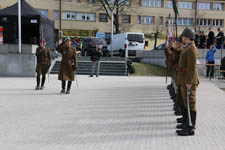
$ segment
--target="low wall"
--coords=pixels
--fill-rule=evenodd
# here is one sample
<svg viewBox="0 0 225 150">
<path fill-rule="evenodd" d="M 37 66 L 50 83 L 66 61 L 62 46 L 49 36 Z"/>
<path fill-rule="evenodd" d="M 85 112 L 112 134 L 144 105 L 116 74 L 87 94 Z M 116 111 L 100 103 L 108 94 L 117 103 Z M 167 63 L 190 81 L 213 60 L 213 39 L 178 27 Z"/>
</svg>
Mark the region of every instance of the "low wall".
<svg viewBox="0 0 225 150">
<path fill-rule="evenodd" d="M 151 50 L 153 51 L 149 51 L 137 52 L 136 56 L 140 59 L 140 62 L 155 65 L 160 66 L 165 68 L 166 67 L 165 60 L 166 60 L 165 55 L 163 50 Z M 205 58 L 206 56 L 207 50 L 199 49 L 198 52 L 198 65 L 199 75 L 204 76 L 206 75 L 206 66 L 200 64 L 205 64 L 206 62 Z M 225 50 L 217 50 L 216 54 L 215 55 L 215 64 L 221 64 L 221 58 L 225 57 Z"/>
<path fill-rule="evenodd" d="M 22 45 L 22 50 L 21 54 L 19 54 L 18 45 L 14 44 L 2 44 L 4 45 L 0 45 L 0 77 L 33 77 L 35 76 L 35 72 L 36 60 L 35 53 L 37 46 L 35 45 Z"/>
</svg>

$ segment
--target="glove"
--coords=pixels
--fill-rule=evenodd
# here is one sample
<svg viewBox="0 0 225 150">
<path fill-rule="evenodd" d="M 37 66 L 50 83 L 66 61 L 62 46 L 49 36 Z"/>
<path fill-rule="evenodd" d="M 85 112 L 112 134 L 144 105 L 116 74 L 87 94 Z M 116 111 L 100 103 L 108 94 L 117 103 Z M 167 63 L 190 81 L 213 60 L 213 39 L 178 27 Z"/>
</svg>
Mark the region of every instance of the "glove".
<svg viewBox="0 0 225 150">
<path fill-rule="evenodd" d="M 77 70 L 77 67 L 74 65 L 72 65 L 73 70 Z"/>
</svg>

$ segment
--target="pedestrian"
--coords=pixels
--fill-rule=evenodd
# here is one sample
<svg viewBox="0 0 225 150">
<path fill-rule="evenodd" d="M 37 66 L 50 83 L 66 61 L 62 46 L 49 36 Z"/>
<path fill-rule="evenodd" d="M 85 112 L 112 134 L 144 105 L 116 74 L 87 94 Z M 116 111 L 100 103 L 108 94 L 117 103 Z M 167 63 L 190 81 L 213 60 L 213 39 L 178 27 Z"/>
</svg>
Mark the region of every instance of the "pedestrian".
<svg viewBox="0 0 225 150">
<path fill-rule="evenodd" d="M 177 134 L 180 136 L 185 136 L 194 135 L 195 131 L 196 119 L 197 112 L 196 107 L 196 90 L 198 86 L 199 82 L 198 72 L 197 65 L 197 58 L 198 52 L 196 47 L 194 43 L 195 35 L 194 31 L 193 30 L 189 28 L 185 28 L 182 34 L 182 40 L 184 44 L 180 57 L 178 66 L 177 71 L 178 69 L 178 78 L 177 82 L 180 87 L 180 90 L 183 102 L 185 104 L 184 111 L 186 115 L 185 115 L 184 122 L 186 123 L 181 124 L 182 129 L 181 130 L 177 130 Z M 189 120 L 192 124 L 192 126 L 189 125 Z M 188 91 L 190 91 L 190 95 L 188 95 Z M 190 111 L 190 118 L 189 115 L 187 115 Z"/>
<path fill-rule="evenodd" d="M 200 39 L 199 32 L 196 31 L 195 34 L 195 43 L 196 47 L 199 47 L 199 43 Z"/>
<path fill-rule="evenodd" d="M 209 66 L 209 65 L 214 64 L 215 64 L 215 54 L 217 50 L 217 49 L 214 43 L 211 44 L 206 56 L 206 62 L 208 65 L 207 67 L 206 78 L 209 77 L 209 73 L 211 78 L 212 77 L 213 79 L 214 75 L 214 66 Z"/>
<path fill-rule="evenodd" d="M 43 90 L 44 88 L 45 81 L 46 79 L 46 75 L 51 65 L 51 61 L 50 48 L 49 50 L 46 46 L 46 41 L 47 40 L 44 39 L 40 40 L 40 44 L 38 48 L 36 50 L 37 63 L 36 70 L 37 75 L 36 79 L 37 85 L 35 89 L 36 90 Z M 42 75 L 41 86 L 40 88 L 40 81 Z"/>
<path fill-rule="evenodd" d="M 209 30 L 207 42 L 207 48 L 209 48 L 209 46 L 213 43 L 215 43 L 215 34 L 212 29 L 212 27 L 210 27 Z"/>
<path fill-rule="evenodd" d="M 224 34 L 222 28 L 223 27 L 219 27 L 218 29 L 218 33 L 216 37 L 216 42 L 217 40 L 216 47 L 218 49 L 222 49 L 224 44 Z"/>
<path fill-rule="evenodd" d="M 76 70 L 78 66 L 77 53 L 76 48 L 74 48 L 71 44 L 70 38 L 66 38 L 63 43 L 60 44 L 56 49 L 60 54 L 61 52 L 62 57 L 58 79 L 62 81 L 62 88 L 61 93 L 70 94 L 71 87 L 72 83 L 73 80 L 74 82 L 75 70 Z M 66 82 L 67 81 L 68 81 L 67 85 L 67 89 L 65 92 Z"/>
<path fill-rule="evenodd" d="M 204 31 L 201 31 L 200 34 L 200 43 L 199 48 L 204 49 L 206 48 L 207 40 L 206 42 L 206 37 Z"/>
<path fill-rule="evenodd" d="M 96 45 L 96 48 L 91 50 L 91 54 L 92 68 L 91 73 L 89 77 L 93 77 L 95 71 L 96 77 L 100 76 L 99 75 L 100 64 L 101 50 L 103 46 L 101 45 Z"/>
</svg>

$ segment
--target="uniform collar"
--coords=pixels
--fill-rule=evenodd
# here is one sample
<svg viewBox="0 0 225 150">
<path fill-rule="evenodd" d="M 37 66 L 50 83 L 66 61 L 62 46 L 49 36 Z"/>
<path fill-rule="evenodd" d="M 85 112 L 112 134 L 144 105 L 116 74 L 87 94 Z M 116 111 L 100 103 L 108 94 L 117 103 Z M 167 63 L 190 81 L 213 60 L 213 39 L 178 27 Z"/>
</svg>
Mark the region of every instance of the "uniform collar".
<svg viewBox="0 0 225 150">
<path fill-rule="evenodd" d="M 193 41 L 187 44 L 184 44 L 183 48 L 186 48 L 195 43 Z"/>
</svg>

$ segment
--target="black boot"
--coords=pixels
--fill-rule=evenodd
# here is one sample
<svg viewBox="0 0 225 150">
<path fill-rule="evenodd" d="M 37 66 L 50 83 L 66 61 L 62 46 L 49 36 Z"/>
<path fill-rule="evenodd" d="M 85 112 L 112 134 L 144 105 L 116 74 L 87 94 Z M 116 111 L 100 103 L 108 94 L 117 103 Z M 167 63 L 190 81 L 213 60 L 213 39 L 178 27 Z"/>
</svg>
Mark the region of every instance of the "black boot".
<svg viewBox="0 0 225 150">
<path fill-rule="evenodd" d="M 40 88 L 40 75 L 37 75 L 36 79 L 37 83 L 37 85 L 35 89 L 35 90 L 39 90 Z"/>
<path fill-rule="evenodd" d="M 192 128 L 195 129 L 196 123 L 196 119 L 197 113 L 193 111 L 189 112 L 191 113 L 191 116 Z"/>
<path fill-rule="evenodd" d="M 193 136 L 195 134 L 194 129 L 188 127 L 182 130 L 177 132 L 178 136 Z"/>
<path fill-rule="evenodd" d="M 62 88 L 61 92 L 62 94 L 65 93 L 65 83 L 66 85 L 65 81 L 62 81 Z"/>
<path fill-rule="evenodd" d="M 68 81 L 67 89 L 66 94 L 70 94 L 71 84 L 72 86 L 72 81 Z"/>
<path fill-rule="evenodd" d="M 42 75 L 42 81 L 40 90 L 43 90 L 44 88 L 45 81 L 46 79 L 45 75 Z"/>
</svg>

